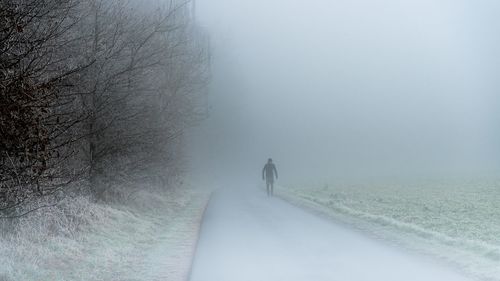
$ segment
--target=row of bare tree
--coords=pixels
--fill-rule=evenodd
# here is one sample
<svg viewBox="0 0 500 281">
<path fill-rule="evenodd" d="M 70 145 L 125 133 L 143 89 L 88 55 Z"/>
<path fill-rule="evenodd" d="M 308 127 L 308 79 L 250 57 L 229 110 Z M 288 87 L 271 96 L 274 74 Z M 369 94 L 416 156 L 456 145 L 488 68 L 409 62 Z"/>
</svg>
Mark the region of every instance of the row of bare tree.
<svg viewBox="0 0 500 281">
<path fill-rule="evenodd" d="M 0 8 L 0 213 L 5 217 L 21 215 L 57 202 L 75 181 L 84 182 L 85 189 L 97 199 L 104 199 L 117 189 L 112 186 L 123 186 L 127 183 L 159 179 L 164 182 L 180 171 L 184 130 L 204 117 L 206 110 L 204 98 L 209 77 L 209 53 L 208 38 L 196 25 L 192 17 L 190 0 L 172 0 L 163 5 L 152 6 L 152 0 L 137 0 L 129 2 L 120 0 L 1 0 Z"/>
</svg>

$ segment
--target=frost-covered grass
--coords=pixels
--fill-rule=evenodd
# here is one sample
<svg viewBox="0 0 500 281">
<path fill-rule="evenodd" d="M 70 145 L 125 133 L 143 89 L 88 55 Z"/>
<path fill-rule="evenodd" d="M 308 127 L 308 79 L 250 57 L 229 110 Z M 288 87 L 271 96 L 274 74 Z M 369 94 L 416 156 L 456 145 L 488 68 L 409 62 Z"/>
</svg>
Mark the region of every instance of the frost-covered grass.
<svg viewBox="0 0 500 281">
<path fill-rule="evenodd" d="M 133 194 L 126 203 L 102 204 L 93 203 L 86 197 L 69 198 L 58 207 L 23 218 L 14 225 L 1 221 L 2 233 L 0 240 L 0 281 L 33 280 L 39 281 L 50 280 L 111 280 L 115 281 L 136 280 L 183 280 L 188 272 L 202 212 L 208 199 L 208 192 L 185 187 L 163 191 L 144 189 Z"/>
<path fill-rule="evenodd" d="M 314 187 L 282 187 L 278 190 L 285 198 L 327 214 L 376 235 L 377 237 L 387 239 L 412 249 L 428 254 L 436 255 L 460 267 L 463 271 L 484 280 L 500 280 L 500 181 L 492 180 L 452 180 L 440 181 L 429 181 L 383 184 L 379 183 L 363 184 L 331 184 Z"/>
</svg>

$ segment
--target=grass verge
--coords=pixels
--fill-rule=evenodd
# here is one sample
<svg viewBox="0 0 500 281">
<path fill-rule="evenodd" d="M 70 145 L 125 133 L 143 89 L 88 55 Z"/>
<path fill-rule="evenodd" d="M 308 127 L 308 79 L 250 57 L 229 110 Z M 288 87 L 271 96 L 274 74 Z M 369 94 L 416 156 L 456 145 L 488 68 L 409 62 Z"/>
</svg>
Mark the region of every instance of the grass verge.
<svg viewBox="0 0 500 281">
<path fill-rule="evenodd" d="M 2 222 L 2 234 L 0 238 L 0 280 L 5 281 L 55 281 L 77 280 L 86 281 L 96 280 L 115 281 L 151 281 L 160 280 L 185 281 L 188 275 L 203 212 L 209 197 L 210 192 L 186 186 L 162 191 L 149 188 L 142 189 L 129 198 L 127 203 L 97 204 L 84 197 L 68 198 L 57 207 L 21 219 L 14 224 Z"/>
</svg>

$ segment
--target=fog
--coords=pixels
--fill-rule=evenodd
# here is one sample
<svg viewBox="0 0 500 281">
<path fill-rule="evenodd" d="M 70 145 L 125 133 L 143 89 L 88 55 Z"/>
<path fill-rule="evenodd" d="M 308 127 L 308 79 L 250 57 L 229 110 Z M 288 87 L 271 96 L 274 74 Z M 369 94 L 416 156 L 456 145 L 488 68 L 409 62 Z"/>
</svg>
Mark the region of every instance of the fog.
<svg viewBox="0 0 500 281">
<path fill-rule="evenodd" d="M 474 175 L 494 173 L 500 164 L 499 104 L 497 94 L 500 84 L 496 76 L 500 68 L 500 20 L 497 16 L 500 6 L 497 1 L 367 0 L 308 1 L 304 0 L 197 0 L 197 20 L 210 33 L 213 50 L 212 64 L 213 78 L 209 95 L 210 117 L 195 131 L 202 139 L 196 145 L 196 159 L 220 178 L 244 177 L 259 180 L 260 170 L 268 157 L 273 158 L 279 170 L 282 184 L 310 180 L 325 181 L 338 178 Z"/>
</svg>

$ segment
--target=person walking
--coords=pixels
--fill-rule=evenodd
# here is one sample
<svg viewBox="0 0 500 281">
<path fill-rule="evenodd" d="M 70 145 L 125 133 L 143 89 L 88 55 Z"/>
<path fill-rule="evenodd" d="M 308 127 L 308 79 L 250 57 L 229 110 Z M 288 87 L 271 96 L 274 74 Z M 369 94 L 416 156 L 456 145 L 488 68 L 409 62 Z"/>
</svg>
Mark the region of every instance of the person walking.
<svg viewBox="0 0 500 281">
<path fill-rule="evenodd" d="M 262 172 L 262 176 L 263 180 L 266 180 L 267 195 L 269 196 L 273 196 L 273 189 L 274 181 L 275 177 L 277 180 L 278 176 L 278 175 L 276 167 L 273 162 L 271 158 L 269 158 L 267 163 L 264 167 Z"/>
</svg>

